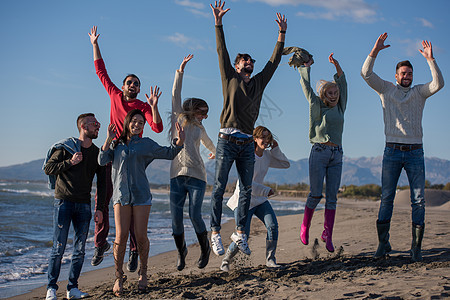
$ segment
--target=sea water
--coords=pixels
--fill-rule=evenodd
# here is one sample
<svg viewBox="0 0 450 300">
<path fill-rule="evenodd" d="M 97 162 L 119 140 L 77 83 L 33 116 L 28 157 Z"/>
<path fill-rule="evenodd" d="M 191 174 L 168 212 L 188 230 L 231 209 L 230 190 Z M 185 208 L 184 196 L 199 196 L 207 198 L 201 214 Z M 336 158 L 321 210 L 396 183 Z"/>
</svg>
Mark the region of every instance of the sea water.
<svg viewBox="0 0 450 300">
<path fill-rule="evenodd" d="M 0 298 L 4 298 L 25 293 L 33 289 L 47 284 L 47 267 L 52 245 L 53 229 L 53 206 L 54 198 L 53 190 L 48 189 L 47 182 L 10 181 L 0 181 Z M 148 235 L 150 242 L 150 257 L 176 248 L 172 237 L 171 222 L 168 193 L 158 193 L 152 192 L 153 200 L 148 226 Z M 87 239 L 85 260 L 83 266 L 83 272 L 115 265 L 111 249 L 98 267 L 92 267 L 90 263 L 94 250 L 94 224 L 93 219 L 90 224 L 90 231 Z M 304 211 L 304 203 L 295 201 L 274 201 L 270 200 L 277 216 L 300 213 Z M 72 250 L 73 232 L 71 225 L 68 241 L 63 259 L 59 280 L 67 280 Z M 185 235 L 187 244 L 198 242 L 189 218 L 186 202 L 184 214 Z M 210 193 L 206 193 L 202 210 L 202 215 L 208 229 L 210 221 Z M 111 245 L 115 237 L 115 231 L 113 210 L 111 203 L 109 216 L 110 230 L 108 240 Z M 222 222 L 233 219 L 233 212 L 226 206 L 224 201 Z M 94 211 L 94 201 L 92 201 L 92 211 Z M 95 187 L 91 198 L 94 199 Z M 125 260 L 129 259 L 127 253 Z M 59 287 L 65 289 L 65 286 Z"/>
</svg>

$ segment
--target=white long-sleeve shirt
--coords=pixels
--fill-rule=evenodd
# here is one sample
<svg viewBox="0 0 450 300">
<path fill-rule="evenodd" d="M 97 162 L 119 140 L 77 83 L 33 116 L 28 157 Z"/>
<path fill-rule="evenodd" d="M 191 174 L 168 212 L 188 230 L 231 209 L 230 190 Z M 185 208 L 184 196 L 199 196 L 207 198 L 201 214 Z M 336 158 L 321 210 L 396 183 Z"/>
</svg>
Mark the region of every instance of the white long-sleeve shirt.
<svg viewBox="0 0 450 300">
<path fill-rule="evenodd" d="M 215 154 L 215 146 L 207 134 L 205 128 L 200 124 L 196 125 L 190 124 L 184 127 L 185 137 L 184 148 L 172 161 L 170 171 L 170 178 L 174 178 L 178 176 L 187 176 L 196 178 L 206 182 L 206 172 L 203 160 L 200 154 L 200 141 L 211 153 Z M 172 93 L 172 134 L 175 138 L 176 130 L 175 125 L 178 115 L 182 111 L 181 100 L 181 94 L 183 74 L 177 70 L 175 76 Z"/>
<path fill-rule="evenodd" d="M 380 97 L 383 109 L 383 113 L 385 129 L 386 142 L 409 144 L 422 144 L 423 129 L 422 128 L 422 121 L 423 111 L 426 99 L 441 89 L 444 85 L 444 80 L 440 70 L 435 60 L 427 61 L 429 65 L 432 77 L 432 81 L 425 84 L 420 84 L 413 87 L 404 87 L 381 79 L 378 75 L 373 72 L 373 66 L 375 61 L 374 57 L 368 56 L 364 63 L 361 71 L 361 75 L 368 85 L 377 92 Z"/>
<path fill-rule="evenodd" d="M 269 168 L 278 168 L 285 169 L 290 167 L 289 159 L 284 155 L 281 151 L 279 146 L 269 150 L 268 149 L 264 150 L 263 155 L 260 157 L 255 154 L 254 174 L 253 176 L 252 189 L 251 200 L 249 210 L 267 201 L 269 192 L 271 188 L 263 184 L 264 180 Z M 233 210 L 237 207 L 239 198 L 239 181 L 238 181 L 233 195 L 230 198 L 227 203 L 228 207 Z"/>
</svg>

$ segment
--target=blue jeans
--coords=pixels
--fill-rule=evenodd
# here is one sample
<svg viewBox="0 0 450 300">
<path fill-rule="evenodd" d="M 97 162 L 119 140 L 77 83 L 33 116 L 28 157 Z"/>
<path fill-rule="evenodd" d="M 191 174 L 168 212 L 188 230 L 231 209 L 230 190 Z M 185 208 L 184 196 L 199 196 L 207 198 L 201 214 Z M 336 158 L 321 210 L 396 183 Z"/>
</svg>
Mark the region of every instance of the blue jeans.
<svg viewBox="0 0 450 300">
<path fill-rule="evenodd" d="M 221 228 L 221 221 L 223 196 L 228 180 L 229 172 L 234 162 L 236 162 L 236 167 L 239 179 L 240 189 L 238 206 L 236 207 L 237 213 L 235 216 L 236 226 L 237 230 L 244 230 L 246 224 L 252 189 L 252 181 L 254 169 L 254 144 L 253 142 L 242 145 L 237 144 L 219 137 L 218 143 L 216 149 L 215 180 L 212 193 L 211 202 L 212 211 L 211 214 L 211 230 L 219 232 Z"/>
<path fill-rule="evenodd" d="M 58 289 L 57 281 L 60 273 L 61 266 L 61 262 L 65 249 L 68 237 L 70 223 L 72 222 L 74 230 L 73 250 L 67 288 L 67 290 L 78 287 L 78 281 L 84 260 L 85 252 L 85 244 L 89 230 L 89 226 L 92 215 L 90 204 L 73 202 L 55 199 L 54 204 L 53 226 L 54 228 L 53 245 L 48 267 L 48 284 L 47 288 L 51 288 Z"/>
<path fill-rule="evenodd" d="M 310 192 L 308 196 L 306 205 L 311 209 L 315 209 L 322 197 L 324 177 L 326 182 L 326 201 L 325 205 L 326 209 L 336 210 L 337 195 L 340 184 L 342 171 L 342 163 L 343 151 L 341 146 L 329 146 L 317 143 L 312 146 L 309 161 Z"/>
<path fill-rule="evenodd" d="M 189 215 L 195 231 L 198 234 L 202 233 L 206 231 L 206 227 L 201 214 L 202 207 L 206 186 L 206 182 L 197 178 L 186 176 L 178 176 L 170 180 L 170 206 L 172 221 L 172 229 L 174 235 L 180 235 L 184 233 L 183 216 L 183 210 L 187 193 L 189 196 Z"/>
<path fill-rule="evenodd" d="M 412 222 L 420 226 L 424 226 L 425 206 L 424 192 L 425 184 L 425 175 L 424 154 L 423 149 L 419 149 L 410 151 L 402 151 L 389 147 L 385 147 L 382 166 L 382 189 L 381 202 L 378 217 L 379 222 L 385 222 L 391 219 L 393 211 L 393 206 L 399 177 L 403 168 L 405 169 L 408 179 L 410 187 L 411 196 L 412 218 Z"/>
<path fill-rule="evenodd" d="M 251 225 L 252 216 L 254 215 L 260 219 L 266 226 L 267 230 L 266 240 L 278 240 L 278 224 L 276 216 L 271 205 L 269 201 L 266 201 L 261 204 L 253 208 L 248 211 L 248 216 L 244 230 L 248 237 L 249 236 Z M 237 244 L 234 242 L 232 242 L 229 247 L 230 251 L 235 251 Z M 234 211 L 236 216 L 237 213 L 237 209 Z"/>
</svg>

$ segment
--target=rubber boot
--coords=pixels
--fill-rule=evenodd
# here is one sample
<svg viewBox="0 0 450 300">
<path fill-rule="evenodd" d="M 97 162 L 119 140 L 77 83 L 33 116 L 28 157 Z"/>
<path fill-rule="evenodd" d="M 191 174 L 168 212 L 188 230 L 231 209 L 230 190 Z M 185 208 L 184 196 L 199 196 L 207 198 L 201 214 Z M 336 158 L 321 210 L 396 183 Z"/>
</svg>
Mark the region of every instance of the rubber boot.
<svg viewBox="0 0 450 300">
<path fill-rule="evenodd" d="M 422 255 L 421 254 L 421 250 L 422 242 L 424 231 L 424 225 L 419 225 L 412 223 L 412 241 L 410 253 L 411 253 L 411 258 L 413 262 L 419 262 L 423 261 Z"/>
<path fill-rule="evenodd" d="M 309 229 L 311 224 L 311 220 L 313 216 L 315 210 L 310 208 L 306 206 L 305 207 L 303 220 L 301 226 L 301 230 L 300 237 L 301 241 L 304 245 L 308 245 L 309 243 Z"/>
<path fill-rule="evenodd" d="M 374 254 L 374 258 L 379 258 L 383 257 L 389 252 L 392 250 L 389 240 L 390 220 L 386 222 L 380 224 L 378 220 L 377 221 L 376 225 L 377 229 L 379 244 L 376 253 Z"/>
<path fill-rule="evenodd" d="M 138 285 L 138 290 L 141 291 L 145 291 L 147 288 L 148 283 L 147 274 L 147 266 L 149 250 L 149 242 L 147 238 L 146 240 L 145 240 L 141 242 L 137 241 L 137 247 L 139 255 L 140 261 L 140 267 L 138 272 L 139 276 Z"/>
<path fill-rule="evenodd" d="M 323 240 L 326 244 L 326 249 L 330 252 L 334 252 L 334 246 L 332 242 L 332 236 L 335 218 L 336 210 L 329 209 L 325 209 L 324 218 L 324 230 L 321 236 L 322 242 Z"/>
<path fill-rule="evenodd" d="M 278 268 L 281 266 L 276 263 L 276 259 L 275 257 L 277 245 L 277 240 L 266 240 L 266 266 L 272 268 Z"/>
<path fill-rule="evenodd" d="M 113 289 L 113 293 L 117 296 L 121 296 L 123 292 L 123 283 L 126 279 L 126 276 L 124 276 L 123 267 L 123 263 L 126 250 L 126 244 L 118 244 L 114 242 L 113 247 L 113 253 L 115 265 L 115 277 L 116 277 Z"/>
<path fill-rule="evenodd" d="M 198 261 L 198 268 L 201 269 L 207 266 L 209 259 L 211 249 L 208 238 L 208 234 L 206 230 L 203 233 L 197 234 L 197 236 L 201 250 L 201 255 Z"/>
<path fill-rule="evenodd" d="M 188 252 L 185 241 L 184 237 L 184 233 L 180 235 L 173 235 L 176 246 L 178 251 L 177 270 L 180 271 L 184 269 L 185 267 L 185 258 Z"/>
<path fill-rule="evenodd" d="M 233 257 L 239 252 L 239 248 L 236 245 L 232 251 L 230 248 L 230 246 L 227 250 L 221 264 L 220 268 L 222 271 L 229 272 L 229 265 L 232 261 Z"/>
</svg>

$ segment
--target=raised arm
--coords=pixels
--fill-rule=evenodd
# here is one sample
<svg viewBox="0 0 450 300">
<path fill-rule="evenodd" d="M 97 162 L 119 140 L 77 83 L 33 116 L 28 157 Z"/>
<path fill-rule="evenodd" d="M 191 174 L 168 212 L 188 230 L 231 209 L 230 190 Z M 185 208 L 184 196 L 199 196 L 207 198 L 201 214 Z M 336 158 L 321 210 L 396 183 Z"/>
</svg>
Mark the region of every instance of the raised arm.
<svg viewBox="0 0 450 300">
<path fill-rule="evenodd" d="M 93 26 L 90 33 L 88 33 L 91 43 L 93 47 L 93 53 L 94 61 L 100 59 L 102 59 L 101 53 L 99 48 L 98 41 L 99 34 L 97 34 L 97 26 Z"/>
<path fill-rule="evenodd" d="M 343 73 L 343 72 L 338 61 L 333 57 L 334 53 L 331 53 L 329 56 L 329 62 L 335 66 L 336 70 L 336 72 L 339 78 Z"/>
<path fill-rule="evenodd" d="M 392 83 L 381 79 L 378 75 L 373 72 L 373 68 L 375 60 L 379 52 L 380 51 L 391 46 L 384 44 L 388 36 L 387 33 L 384 33 L 379 36 L 364 63 L 361 70 L 361 75 L 368 85 L 373 89 L 379 93 L 383 93 L 388 88 L 393 85 Z"/>
<path fill-rule="evenodd" d="M 279 29 L 278 42 L 283 42 L 283 44 L 285 40 L 285 36 L 287 28 L 287 20 L 285 17 L 285 15 L 281 15 L 280 13 L 276 13 L 277 17 L 277 19 L 276 21 L 278 25 Z"/>
<path fill-rule="evenodd" d="M 374 58 L 378 56 L 379 51 L 383 50 L 389 47 L 390 47 L 390 45 L 386 45 L 384 44 L 388 36 L 389 35 L 385 32 L 379 36 L 376 42 L 369 55 L 370 56 Z"/>
<path fill-rule="evenodd" d="M 432 81 L 421 86 L 420 89 L 420 93 L 425 97 L 429 97 L 441 89 L 444 85 L 444 80 L 441 72 L 434 58 L 433 53 L 432 46 L 431 42 L 424 40 L 422 43 L 423 50 L 419 48 L 419 52 L 423 55 L 430 67 L 431 72 L 432 76 Z"/>
<path fill-rule="evenodd" d="M 224 9 L 225 1 L 221 2 L 223 1 L 219 0 L 219 2 L 215 1 L 214 7 L 211 3 L 210 5 L 215 21 L 215 25 L 222 25 L 222 17 L 231 9 Z"/>
<path fill-rule="evenodd" d="M 152 109 L 152 114 L 153 122 L 157 124 L 162 122 L 158 108 L 158 102 L 160 95 L 161 97 L 162 92 L 159 91 L 159 87 L 155 85 L 155 88 L 151 87 L 150 93 L 150 97 L 146 94 L 145 94 L 148 103 Z"/>
<path fill-rule="evenodd" d="M 107 133 L 107 137 L 101 149 L 103 151 L 104 151 L 108 150 L 113 140 L 117 133 L 116 125 L 114 124 L 109 124 L 108 127 Z"/>
</svg>

